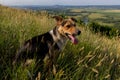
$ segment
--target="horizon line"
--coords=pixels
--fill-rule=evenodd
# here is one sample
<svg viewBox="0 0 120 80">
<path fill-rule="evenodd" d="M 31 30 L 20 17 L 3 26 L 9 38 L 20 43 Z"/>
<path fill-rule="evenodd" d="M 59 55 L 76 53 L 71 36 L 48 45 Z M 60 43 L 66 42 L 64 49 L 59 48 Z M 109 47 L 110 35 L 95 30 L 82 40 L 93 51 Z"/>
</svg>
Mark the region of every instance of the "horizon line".
<svg viewBox="0 0 120 80">
<path fill-rule="evenodd" d="M 60 4 L 48 5 L 44 5 L 34 4 L 30 4 L 26 5 L 28 4 L 24 5 L 26 4 L 21 5 L 23 4 L 13 5 L 8 5 L 0 4 L 0 5 L 7 6 L 120 6 L 120 5 L 114 4 L 103 4 L 105 5 L 101 4 L 91 4 L 85 5 L 87 4 L 79 5 L 73 5 L 75 4 L 71 5 L 73 4 L 68 5 Z"/>
</svg>

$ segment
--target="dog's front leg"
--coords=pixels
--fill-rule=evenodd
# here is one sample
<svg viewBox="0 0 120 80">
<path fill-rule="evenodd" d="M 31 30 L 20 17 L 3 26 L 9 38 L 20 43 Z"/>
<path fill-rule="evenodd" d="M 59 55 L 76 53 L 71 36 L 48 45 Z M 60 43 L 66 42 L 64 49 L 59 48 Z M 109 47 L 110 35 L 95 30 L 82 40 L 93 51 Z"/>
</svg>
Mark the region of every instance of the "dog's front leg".
<svg viewBox="0 0 120 80">
<path fill-rule="evenodd" d="M 16 65 L 14 64 L 21 62 L 19 61 L 24 61 L 25 63 L 28 50 L 27 52 L 27 50 L 29 47 L 29 43 L 25 45 L 20 48 L 17 52 L 13 61 L 12 65 Z"/>
</svg>

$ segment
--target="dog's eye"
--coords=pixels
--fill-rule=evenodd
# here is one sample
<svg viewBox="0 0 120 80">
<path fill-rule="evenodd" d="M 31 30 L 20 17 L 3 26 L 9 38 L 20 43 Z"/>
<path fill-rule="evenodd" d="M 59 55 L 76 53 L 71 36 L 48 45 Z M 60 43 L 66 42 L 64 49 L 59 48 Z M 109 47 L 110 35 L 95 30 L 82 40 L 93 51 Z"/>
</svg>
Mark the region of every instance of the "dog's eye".
<svg viewBox="0 0 120 80">
<path fill-rule="evenodd" d="M 76 26 L 76 24 L 73 24 L 73 26 Z"/>
<path fill-rule="evenodd" d="M 68 28 L 70 28 L 70 25 L 65 26 Z"/>
</svg>

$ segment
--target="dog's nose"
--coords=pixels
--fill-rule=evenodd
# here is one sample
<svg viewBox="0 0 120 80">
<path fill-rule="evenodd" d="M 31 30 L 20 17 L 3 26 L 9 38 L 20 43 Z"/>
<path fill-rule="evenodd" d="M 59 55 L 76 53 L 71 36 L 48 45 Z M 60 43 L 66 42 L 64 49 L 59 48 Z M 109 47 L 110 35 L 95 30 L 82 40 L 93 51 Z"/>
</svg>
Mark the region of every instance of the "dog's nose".
<svg viewBox="0 0 120 80">
<path fill-rule="evenodd" d="M 81 31 L 78 31 L 78 35 L 82 34 L 81 33 Z"/>
</svg>

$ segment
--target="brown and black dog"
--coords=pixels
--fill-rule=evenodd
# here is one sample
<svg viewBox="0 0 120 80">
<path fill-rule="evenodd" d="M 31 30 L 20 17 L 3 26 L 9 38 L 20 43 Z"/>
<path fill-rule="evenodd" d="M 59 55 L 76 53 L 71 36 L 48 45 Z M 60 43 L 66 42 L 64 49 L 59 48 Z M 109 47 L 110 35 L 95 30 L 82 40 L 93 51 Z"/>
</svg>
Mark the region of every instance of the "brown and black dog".
<svg viewBox="0 0 120 80">
<path fill-rule="evenodd" d="M 56 56 L 54 56 L 58 53 L 54 52 L 55 51 L 59 52 L 65 44 L 67 40 L 70 40 L 73 44 L 77 44 L 78 43 L 78 39 L 75 37 L 81 33 L 81 32 L 76 26 L 76 20 L 73 18 L 63 19 L 63 18 L 59 16 L 55 16 L 52 18 L 55 18 L 56 22 L 57 22 L 56 27 L 55 26 L 52 30 L 41 35 L 36 36 L 31 39 L 27 40 L 24 44 L 19 50 L 17 53 L 13 62 L 13 64 L 17 63 L 22 60 L 23 62 L 23 60 L 26 61 L 27 59 L 36 58 L 36 60 L 37 64 L 39 60 L 43 60 L 47 55 L 49 59 L 51 59 L 52 62 Z"/>
</svg>

